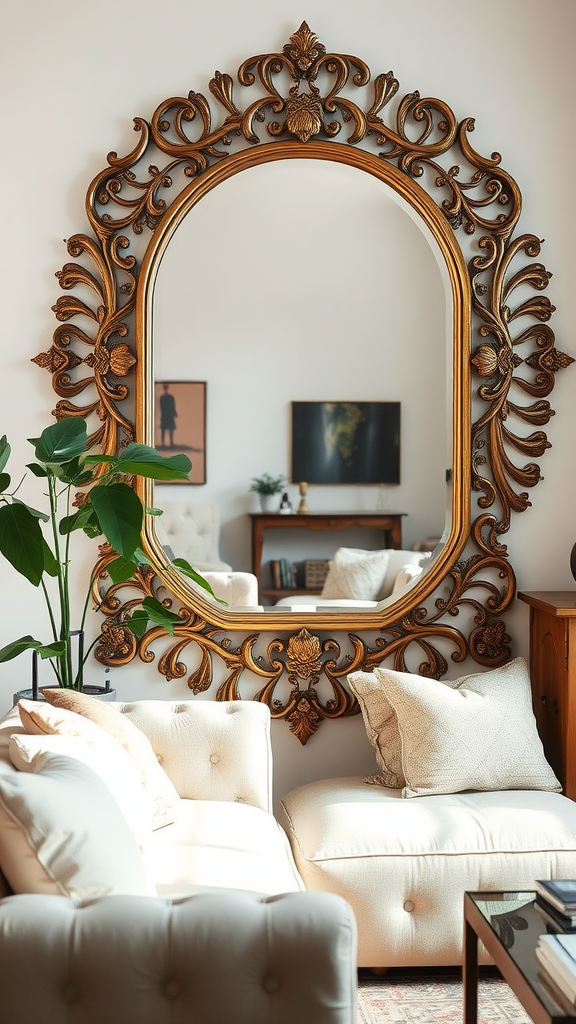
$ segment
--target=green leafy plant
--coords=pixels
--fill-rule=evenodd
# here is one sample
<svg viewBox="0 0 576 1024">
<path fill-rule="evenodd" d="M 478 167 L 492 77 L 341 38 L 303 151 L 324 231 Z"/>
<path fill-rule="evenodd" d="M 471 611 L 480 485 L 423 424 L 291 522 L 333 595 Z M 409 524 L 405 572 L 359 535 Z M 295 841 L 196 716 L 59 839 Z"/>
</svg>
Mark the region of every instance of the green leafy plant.
<svg viewBox="0 0 576 1024">
<path fill-rule="evenodd" d="M 285 485 L 285 477 L 282 475 L 274 477 L 265 472 L 262 476 L 253 478 L 250 491 L 255 492 L 261 495 L 273 495 L 281 492 Z"/>
<path fill-rule="evenodd" d="M 131 443 L 116 456 L 87 454 L 88 439 L 85 421 L 79 418 L 66 418 L 47 427 L 39 438 L 29 439 L 35 450 L 35 461 L 27 466 L 34 476 L 45 481 L 48 512 L 31 508 L 16 496 L 22 481 L 11 491 L 11 476 L 5 470 L 11 451 L 6 435 L 0 439 L 0 552 L 33 586 L 42 588 L 46 602 L 52 635 L 50 642 L 43 643 L 28 634 L 0 649 L 0 662 L 7 662 L 27 650 L 33 650 L 43 659 L 49 659 L 60 687 L 82 689 L 84 664 L 98 637 L 92 643 L 74 670 L 72 652 L 72 637 L 78 630 L 71 629 L 70 570 L 70 538 L 75 531 L 82 531 L 90 538 L 104 536 L 118 556 L 107 567 L 113 584 L 129 580 L 140 565 L 149 562 L 141 546 L 144 507 L 138 496 L 124 478 L 139 476 L 161 481 L 187 479 L 192 464 L 185 454 L 165 458 L 149 446 Z M 171 634 L 179 618 L 154 598 L 148 596 L 125 623 L 138 636 L 142 636 L 150 621 L 161 625 Z M 183 559 L 175 559 L 173 564 L 185 575 L 214 596 L 209 584 Z M 84 630 L 94 580 L 92 576 L 78 629 Z M 103 473 L 95 481 L 93 471 L 94 465 L 103 465 Z M 76 488 L 91 486 L 73 501 Z M 159 510 L 149 509 L 152 514 L 161 514 Z"/>
</svg>

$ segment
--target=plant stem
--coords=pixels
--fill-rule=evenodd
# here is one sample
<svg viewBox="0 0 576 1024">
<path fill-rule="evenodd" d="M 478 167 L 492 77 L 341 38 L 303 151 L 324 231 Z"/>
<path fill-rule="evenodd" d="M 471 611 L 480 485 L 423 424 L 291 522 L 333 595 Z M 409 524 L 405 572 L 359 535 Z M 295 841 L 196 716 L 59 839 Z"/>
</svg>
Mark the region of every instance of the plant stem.
<svg viewBox="0 0 576 1024">
<path fill-rule="evenodd" d="M 50 516 L 53 536 L 55 557 L 58 564 L 58 584 L 61 619 L 60 628 L 60 639 L 64 641 L 66 645 L 64 653 L 57 658 L 60 666 L 59 682 L 62 687 L 72 687 L 72 670 L 70 640 L 70 614 L 69 603 L 67 565 L 62 569 L 57 523 L 57 507 L 56 484 L 54 475 L 49 472 L 48 480 L 50 507 Z"/>
</svg>

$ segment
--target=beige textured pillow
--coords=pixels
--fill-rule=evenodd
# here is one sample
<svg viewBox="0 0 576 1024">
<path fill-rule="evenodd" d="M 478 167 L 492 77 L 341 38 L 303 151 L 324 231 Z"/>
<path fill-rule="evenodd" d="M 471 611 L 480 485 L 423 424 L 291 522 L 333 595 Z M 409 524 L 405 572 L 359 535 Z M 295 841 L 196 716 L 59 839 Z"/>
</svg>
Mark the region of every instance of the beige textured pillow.
<svg viewBox="0 0 576 1024">
<path fill-rule="evenodd" d="M 382 691 L 374 703 L 374 690 L 356 686 L 358 693 L 362 690 L 363 713 L 370 721 L 373 710 L 377 708 L 372 728 L 376 733 L 375 721 L 384 718 L 389 732 L 391 727 L 382 705 L 383 699 L 389 703 L 397 722 L 400 738 L 402 771 L 406 780 L 402 795 L 406 797 L 471 790 L 485 791 L 515 789 L 561 791 L 561 787 L 545 757 L 533 714 L 528 668 L 524 659 L 517 659 L 500 668 L 475 674 L 447 683 L 382 668 L 374 670 Z"/>
<path fill-rule="evenodd" d="M 381 778 L 376 781 L 389 788 L 399 789 L 406 785 L 402 767 L 400 736 L 396 716 L 393 708 L 386 696 L 379 674 L 381 670 L 377 669 L 372 673 L 358 671 L 349 675 L 348 680 L 351 689 L 357 698 L 360 706 L 368 738 L 374 751 L 381 773 Z"/>
<path fill-rule="evenodd" d="M 53 753 L 47 756 L 42 772 L 33 774 L 16 771 L 0 775 L 0 861 L 7 880 L 15 893 L 36 893 L 65 895 L 84 900 L 112 894 L 157 895 L 155 888 L 149 879 L 139 847 L 118 805 L 105 785 L 92 770 L 76 759 Z"/>
<path fill-rule="evenodd" d="M 324 584 L 321 596 L 328 599 L 348 599 L 372 601 L 377 599 L 385 578 L 389 557 L 388 549 L 366 550 L 342 547 L 337 550 L 333 560 L 329 564 L 330 568 Z"/>
<path fill-rule="evenodd" d="M 131 757 L 115 740 L 102 730 L 95 726 L 98 734 L 96 741 L 88 741 L 79 737 L 60 735 L 30 735 L 12 734 L 9 744 L 9 754 L 11 762 L 18 771 L 40 774 L 48 767 L 54 754 L 75 758 L 90 768 L 105 784 L 116 801 L 138 842 L 143 843 L 152 830 L 152 808 L 144 784 L 144 776 Z"/>
<path fill-rule="evenodd" d="M 93 737 L 95 729 L 102 729 L 120 743 L 133 759 L 144 777 L 146 790 L 152 806 L 151 828 L 158 828 L 175 821 L 175 810 L 180 798 L 173 784 L 159 764 L 148 738 L 117 710 L 94 698 L 69 690 L 45 690 L 44 692 L 50 703 L 21 700 L 18 705 L 22 723 L 28 732 L 79 736 L 88 740 Z M 97 709 L 92 705 L 101 705 Z"/>
</svg>

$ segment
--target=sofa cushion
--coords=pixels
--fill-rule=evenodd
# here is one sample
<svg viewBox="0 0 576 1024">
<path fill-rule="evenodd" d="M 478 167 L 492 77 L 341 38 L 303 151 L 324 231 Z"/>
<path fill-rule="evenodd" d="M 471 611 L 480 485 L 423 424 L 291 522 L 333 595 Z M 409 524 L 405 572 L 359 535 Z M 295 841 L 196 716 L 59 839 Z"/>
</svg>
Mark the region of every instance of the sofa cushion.
<svg viewBox="0 0 576 1024">
<path fill-rule="evenodd" d="M 393 771 L 397 770 L 397 755 L 394 749 L 394 727 L 396 723 L 400 743 L 401 775 L 404 780 L 403 797 L 474 790 L 539 789 L 559 792 L 562 788 L 545 758 L 533 713 L 528 669 L 524 659 L 517 659 L 497 669 L 472 674 L 448 683 L 378 667 L 373 673 L 352 673 L 350 683 L 360 702 L 369 737 L 378 753 L 379 762 Z"/>
<path fill-rule="evenodd" d="M 99 735 L 95 743 L 79 737 L 59 735 L 13 735 L 10 740 L 9 749 L 10 760 L 17 770 L 37 774 L 41 773 L 49 766 L 53 754 L 75 758 L 88 766 L 105 784 L 118 804 L 138 842 L 142 842 L 152 827 L 152 807 L 145 789 L 143 776 L 133 760 L 123 747 L 101 729 L 94 727 Z"/>
<path fill-rule="evenodd" d="M 258 808 L 239 802 L 192 800 L 181 799 L 178 807 L 176 821 L 165 828 L 149 834 L 144 846 L 145 861 L 160 896 L 175 897 L 196 892 L 198 887 L 233 888 L 269 894 L 303 890 L 304 886 L 295 867 L 287 837 L 272 815 Z"/>
<path fill-rule="evenodd" d="M 341 895 L 353 906 L 359 929 L 359 965 L 364 966 L 396 966 L 461 963 L 462 952 L 462 899 L 464 890 L 493 890 L 526 891 L 534 888 L 534 878 L 576 877 L 576 803 L 556 793 L 523 790 L 433 795 L 416 800 L 402 800 L 400 790 L 366 785 L 361 777 L 330 779 L 304 785 L 283 798 L 296 865 L 308 889 L 330 891 Z"/>
<path fill-rule="evenodd" d="M 125 748 L 143 774 L 146 788 L 153 806 L 152 828 L 158 828 L 174 820 L 174 809 L 179 799 L 176 789 L 160 765 L 147 737 L 115 708 L 108 703 L 73 690 L 47 688 L 42 691 L 48 703 L 45 707 L 41 702 L 21 702 L 30 715 L 35 715 L 35 723 L 44 732 L 66 732 L 69 726 L 58 726 L 55 712 L 67 711 L 101 727 Z"/>
<path fill-rule="evenodd" d="M 323 586 L 321 597 L 328 599 L 348 599 L 366 601 L 377 600 L 387 569 L 389 554 L 386 549 L 368 550 L 341 547 L 336 552 L 334 558 L 329 564 L 329 571 Z"/>
<path fill-rule="evenodd" d="M 139 847 L 117 803 L 107 787 L 88 766 L 76 759 L 57 753 L 45 753 L 42 769 L 37 774 L 14 771 L 9 774 L 0 774 L 0 863 L 8 881 L 15 893 L 40 893 L 69 896 L 82 899 L 111 894 L 155 895 L 155 888 L 149 880 Z"/>
</svg>

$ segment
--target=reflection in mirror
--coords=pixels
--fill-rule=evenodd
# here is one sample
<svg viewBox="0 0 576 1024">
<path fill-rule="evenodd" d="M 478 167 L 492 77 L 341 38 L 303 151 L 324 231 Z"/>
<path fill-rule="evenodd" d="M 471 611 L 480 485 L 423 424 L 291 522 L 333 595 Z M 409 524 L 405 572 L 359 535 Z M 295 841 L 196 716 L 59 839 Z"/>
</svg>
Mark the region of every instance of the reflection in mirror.
<svg viewBox="0 0 576 1024">
<path fill-rule="evenodd" d="M 399 486 L 309 486 L 306 499 L 310 512 L 402 512 L 402 547 L 408 549 L 430 537 L 440 537 L 447 526 L 446 471 L 451 459 L 451 422 L 447 422 L 451 393 L 449 334 L 452 314 L 440 251 L 421 219 L 384 183 L 358 169 L 336 163 L 303 159 L 273 162 L 253 167 L 224 181 L 189 212 L 167 246 L 155 283 L 153 333 L 154 381 L 206 381 L 206 483 L 201 486 L 156 485 L 154 503 L 163 508 L 173 501 L 215 505 L 220 519 L 219 556 L 236 570 L 251 571 L 250 513 L 259 509 L 249 491 L 251 479 L 266 472 L 287 477 L 286 491 L 294 509 L 299 506 L 298 486 L 290 481 L 290 410 L 292 401 L 401 402 L 401 469 Z M 289 564 L 331 558 L 338 547 L 379 549 L 384 542 L 381 530 L 276 529 L 265 534 L 262 586 L 271 586 L 270 561 L 285 558 Z"/>
</svg>

